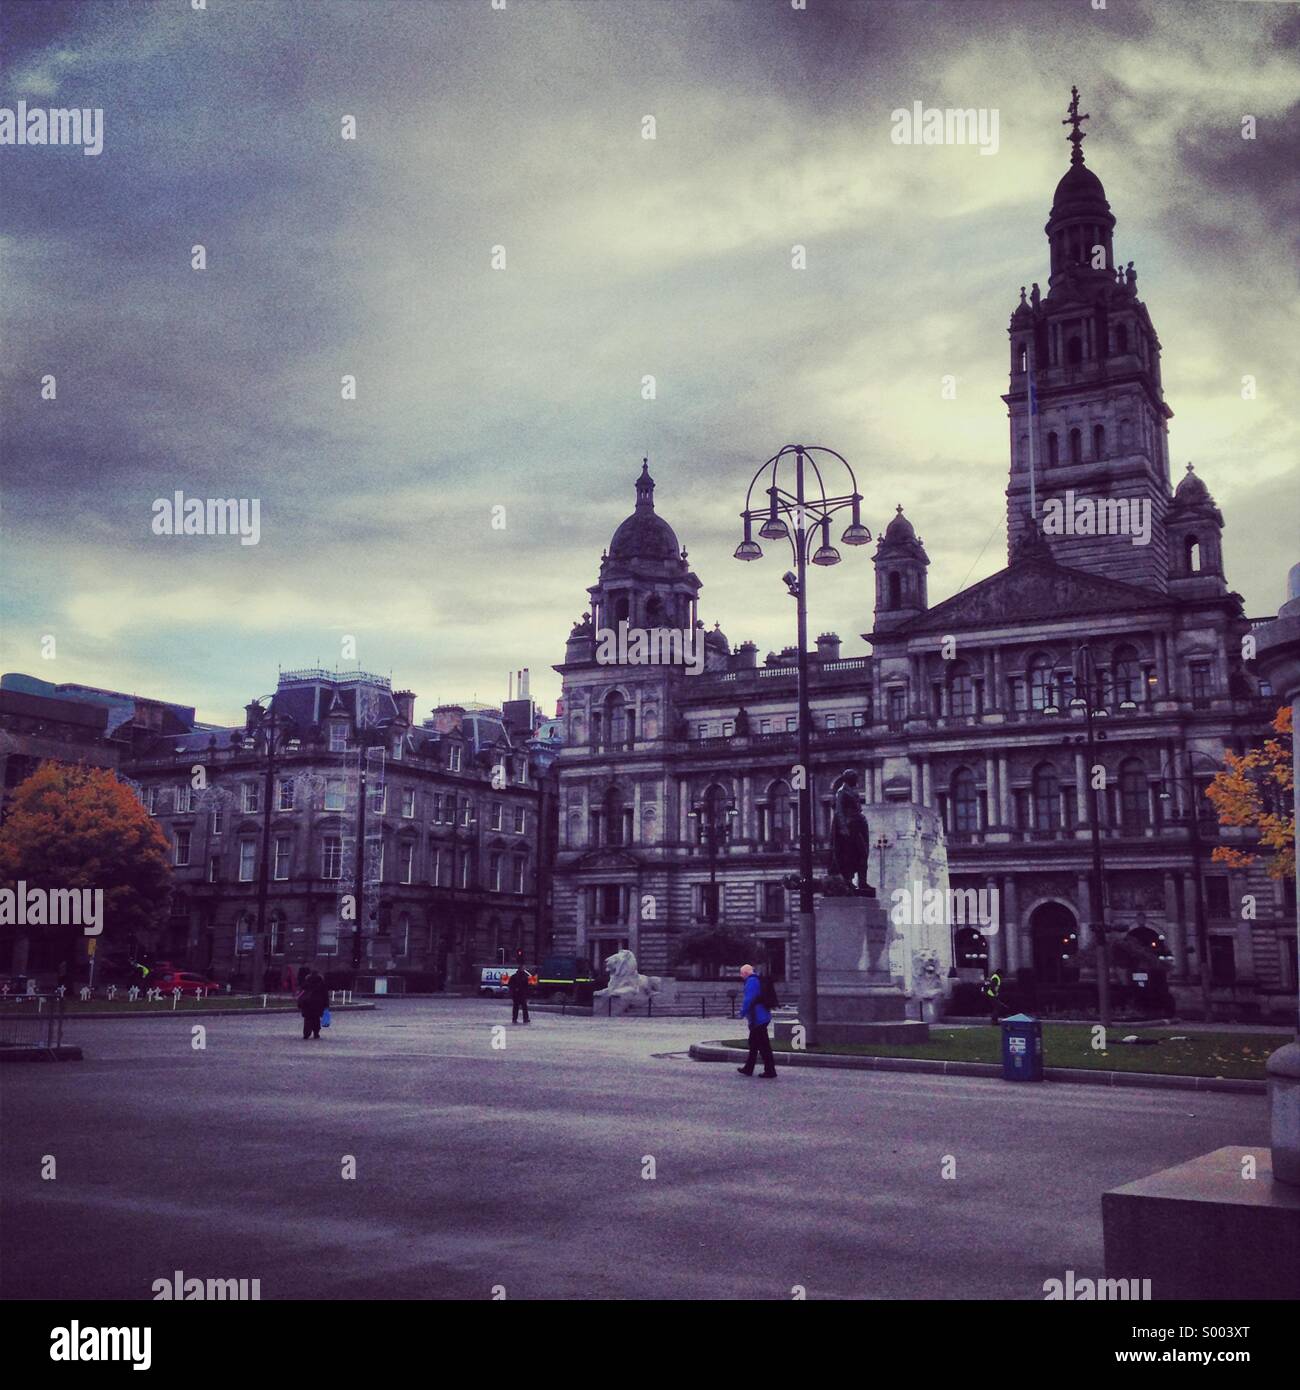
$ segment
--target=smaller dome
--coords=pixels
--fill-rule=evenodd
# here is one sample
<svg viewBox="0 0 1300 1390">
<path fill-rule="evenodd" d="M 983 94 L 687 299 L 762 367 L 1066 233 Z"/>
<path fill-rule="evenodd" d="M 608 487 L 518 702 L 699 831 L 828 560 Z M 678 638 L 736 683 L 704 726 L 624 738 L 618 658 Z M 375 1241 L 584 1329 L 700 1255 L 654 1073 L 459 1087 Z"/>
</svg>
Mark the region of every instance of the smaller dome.
<svg viewBox="0 0 1300 1390">
<path fill-rule="evenodd" d="M 1205 483 L 1195 474 L 1193 466 L 1189 461 L 1185 476 L 1177 486 L 1174 496 L 1174 504 L 1181 507 L 1189 507 L 1212 503 L 1212 499 Z"/>
<path fill-rule="evenodd" d="M 704 640 L 706 649 L 710 649 L 729 654 L 730 648 L 728 640 L 720 628 L 720 624 L 716 623 L 713 630 L 706 632 Z"/>
<path fill-rule="evenodd" d="M 914 528 L 903 512 L 902 504 L 896 507 L 896 516 L 889 522 L 883 539 L 887 542 L 897 542 L 912 541 L 916 539 Z"/>
</svg>

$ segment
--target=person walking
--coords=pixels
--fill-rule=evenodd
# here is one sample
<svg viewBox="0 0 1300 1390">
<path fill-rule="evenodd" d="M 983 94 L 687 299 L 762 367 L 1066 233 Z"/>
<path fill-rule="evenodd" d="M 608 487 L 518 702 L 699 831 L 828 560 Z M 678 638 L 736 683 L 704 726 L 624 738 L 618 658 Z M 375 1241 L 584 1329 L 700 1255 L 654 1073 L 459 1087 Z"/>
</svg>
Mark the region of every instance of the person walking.
<svg viewBox="0 0 1300 1390">
<path fill-rule="evenodd" d="M 303 1040 L 312 1038 L 319 1039 L 321 1035 L 321 1019 L 328 1005 L 328 994 L 323 977 L 313 969 L 307 975 L 298 995 L 298 1002 L 303 1018 Z"/>
<path fill-rule="evenodd" d="M 741 967 L 740 975 L 745 985 L 740 1015 L 748 1022 L 748 1056 L 745 1064 L 737 1069 L 743 1075 L 752 1076 L 757 1058 L 761 1055 L 765 1070 L 760 1074 L 763 1079 L 775 1079 L 777 1075 L 773 1052 L 767 1030 L 772 1016 L 770 1010 L 763 1001 L 764 983 L 749 963 Z"/>
<path fill-rule="evenodd" d="M 524 963 L 522 951 L 518 951 L 515 968 L 510 978 L 508 986 L 512 1002 L 512 1024 L 518 1024 L 521 1008 L 523 1015 L 523 1024 L 530 1023 L 528 1008 L 529 972 Z"/>
</svg>

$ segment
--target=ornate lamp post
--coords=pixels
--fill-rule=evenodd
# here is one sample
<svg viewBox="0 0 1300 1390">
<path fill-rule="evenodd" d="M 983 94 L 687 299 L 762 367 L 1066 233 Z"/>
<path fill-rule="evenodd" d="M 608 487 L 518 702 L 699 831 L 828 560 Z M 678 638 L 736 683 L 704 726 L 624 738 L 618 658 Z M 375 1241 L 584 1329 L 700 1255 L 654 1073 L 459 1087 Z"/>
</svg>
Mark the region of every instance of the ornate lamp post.
<svg viewBox="0 0 1300 1390">
<path fill-rule="evenodd" d="M 861 497 L 852 468 L 841 455 L 825 446 L 786 445 L 760 467 L 750 483 L 742 513 L 744 535 L 733 556 L 746 561 L 761 559 L 762 549 L 752 536 L 753 523 L 760 522 L 759 535 L 766 540 L 788 540 L 795 560 L 795 571 L 784 574 L 784 581 L 797 606 L 797 654 L 799 761 L 799 1019 L 804 1028 L 806 1046 L 815 1046 L 817 1014 L 815 925 L 813 911 L 813 826 L 810 757 L 811 715 L 809 705 L 807 635 L 807 563 L 828 567 L 840 562 L 840 552 L 831 544 L 830 525 L 833 514 L 851 508 L 851 522 L 840 537 L 843 545 L 866 545 L 873 537 L 860 518 Z M 845 494 L 829 496 L 817 458 L 822 457 L 829 468 L 835 460 L 848 472 L 851 490 Z M 767 506 L 752 507 L 756 487 L 767 496 Z M 807 487 L 809 470 L 813 479 L 811 488 Z"/>
<path fill-rule="evenodd" d="M 719 920 L 719 905 L 716 873 L 720 850 L 731 838 L 733 824 L 738 812 L 734 800 L 723 802 L 721 798 L 709 798 L 706 793 L 705 800 L 696 803 L 687 816 L 696 823 L 698 840 L 708 848 L 710 877 L 709 925 L 716 926 Z"/>
<path fill-rule="evenodd" d="M 1202 878 L 1202 840 L 1200 832 L 1200 810 L 1191 759 L 1198 756 L 1207 759 L 1215 773 L 1223 769 L 1209 754 L 1201 750 L 1187 749 L 1181 751 L 1188 760 L 1186 780 L 1180 788 L 1186 800 L 1187 814 L 1193 871 L 1194 917 L 1204 1019 L 1208 1022 L 1212 1019 L 1212 985 L 1208 943 L 1208 935 Z M 1158 798 L 1163 802 L 1173 802 L 1173 794 L 1163 786 L 1163 773 L 1172 769 L 1172 780 L 1178 781 L 1177 754 L 1173 760 L 1162 764 L 1162 787 Z"/>
</svg>

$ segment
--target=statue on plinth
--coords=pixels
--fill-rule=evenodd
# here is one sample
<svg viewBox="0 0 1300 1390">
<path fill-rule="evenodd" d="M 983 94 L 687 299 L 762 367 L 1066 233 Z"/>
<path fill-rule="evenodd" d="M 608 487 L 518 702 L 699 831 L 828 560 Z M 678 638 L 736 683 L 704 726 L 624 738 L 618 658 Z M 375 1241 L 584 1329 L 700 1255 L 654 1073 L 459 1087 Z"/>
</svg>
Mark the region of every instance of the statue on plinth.
<svg viewBox="0 0 1300 1390">
<path fill-rule="evenodd" d="M 833 811 L 829 868 L 831 875 L 844 881 L 850 892 L 875 898 L 875 888 L 867 882 L 870 852 L 869 826 L 863 810 L 862 799 L 857 790 L 858 774 L 849 768 L 832 785 Z"/>
<path fill-rule="evenodd" d="M 593 1001 L 610 1001 L 612 1013 L 621 1013 L 636 1004 L 644 1004 L 657 989 L 658 979 L 639 973 L 635 956 L 630 950 L 623 949 L 606 958 L 604 965 L 609 977 L 607 987 L 593 992 Z"/>
</svg>

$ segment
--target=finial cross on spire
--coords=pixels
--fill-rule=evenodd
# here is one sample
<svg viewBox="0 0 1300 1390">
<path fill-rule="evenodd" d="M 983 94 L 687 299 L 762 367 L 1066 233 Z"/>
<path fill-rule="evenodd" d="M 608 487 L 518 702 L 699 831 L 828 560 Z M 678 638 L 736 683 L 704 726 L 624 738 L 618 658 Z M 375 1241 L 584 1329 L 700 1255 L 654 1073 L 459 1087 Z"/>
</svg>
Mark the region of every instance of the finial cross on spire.
<svg viewBox="0 0 1300 1390">
<path fill-rule="evenodd" d="M 1072 144 L 1071 164 L 1079 164 L 1084 163 L 1080 145 L 1087 135 L 1080 129 L 1082 122 L 1091 118 L 1089 113 L 1079 114 L 1079 94 L 1077 86 L 1072 86 L 1072 100 L 1068 109 L 1069 114 L 1062 124 L 1073 126 L 1070 134 L 1066 137 Z"/>
</svg>

